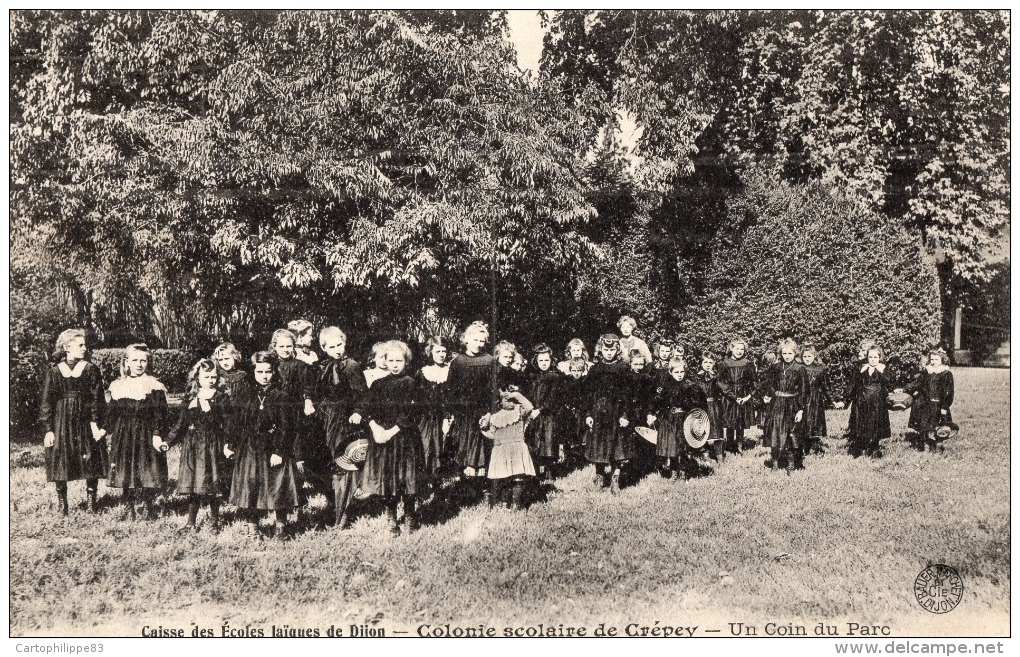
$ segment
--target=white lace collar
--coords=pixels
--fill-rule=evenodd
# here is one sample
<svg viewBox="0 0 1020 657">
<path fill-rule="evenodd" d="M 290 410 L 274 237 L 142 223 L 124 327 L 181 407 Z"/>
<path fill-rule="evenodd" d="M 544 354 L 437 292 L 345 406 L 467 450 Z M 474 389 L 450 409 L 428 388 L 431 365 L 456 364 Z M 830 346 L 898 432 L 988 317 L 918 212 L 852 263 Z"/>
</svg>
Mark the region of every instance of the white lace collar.
<svg viewBox="0 0 1020 657">
<path fill-rule="evenodd" d="M 209 400 L 216 394 L 217 390 L 213 388 L 201 388 L 189 404 L 189 408 L 193 409 L 201 406 L 202 412 L 208 412 L 210 409 L 210 405 Z"/>
<path fill-rule="evenodd" d="M 164 385 L 151 375 L 146 374 L 138 377 L 123 377 L 112 382 L 109 388 L 112 400 L 125 399 L 141 400 L 154 391 L 159 391 L 166 392 Z"/>
<path fill-rule="evenodd" d="M 925 367 L 926 371 L 930 374 L 936 374 L 946 372 L 950 369 L 947 365 L 943 364 L 936 368 L 931 367 L 930 365 Z"/>
<path fill-rule="evenodd" d="M 370 389 L 374 382 L 389 375 L 389 371 L 376 368 L 371 368 L 373 369 L 363 371 L 366 380 L 366 384 Z"/>
<path fill-rule="evenodd" d="M 422 376 L 427 380 L 433 383 L 439 384 L 444 383 L 448 380 L 449 370 L 449 365 L 441 366 L 434 364 L 423 367 L 421 370 Z"/>
<path fill-rule="evenodd" d="M 886 367 L 884 363 L 880 363 L 873 368 L 879 372 L 879 373 L 883 373 Z M 871 365 L 864 365 L 859 372 L 864 373 L 870 369 L 871 369 Z"/>
<path fill-rule="evenodd" d="M 315 352 L 309 349 L 304 350 L 298 349 L 295 353 L 295 358 L 304 362 L 307 364 L 311 365 L 319 361 L 319 357 Z"/>
<path fill-rule="evenodd" d="M 522 420 L 522 415 L 521 408 L 518 404 L 513 410 L 501 409 L 491 414 L 490 417 L 490 426 L 495 429 L 503 428 L 517 423 Z"/>
<path fill-rule="evenodd" d="M 84 360 L 80 360 L 73 369 L 68 365 L 66 361 L 63 361 L 58 364 L 58 368 L 64 378 L 79 378 L 87 365 L 88 365 L 88 361 Z"/>
</svg>

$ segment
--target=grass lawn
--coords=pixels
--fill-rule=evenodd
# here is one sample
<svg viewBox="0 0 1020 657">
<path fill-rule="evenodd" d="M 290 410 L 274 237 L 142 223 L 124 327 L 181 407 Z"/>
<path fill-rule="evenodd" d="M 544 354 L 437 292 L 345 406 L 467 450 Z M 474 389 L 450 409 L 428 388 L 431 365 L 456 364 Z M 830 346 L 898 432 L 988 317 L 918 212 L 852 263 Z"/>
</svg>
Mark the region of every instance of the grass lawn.
<svg viewBox="0 0 1020 657">
<path fill-rule="evenodd" d="M 730 623 L 751 624 L 763 636 L 766 623 L 804 625 L 809 633 L 819 621 L 836 626 L 844 637 L 849 623 L 887 625 L 893 635 L 1008 635 L 1010 605 L 1009 370 L 957 369 L 954 418 L 963 430 L 941 453 L 919 452 L 903 439 L 907 413 L 893 413 L 893 434 L 882 460 L 853 459 L 840 449 L 848 412 L 829 412 L 829 453 L 808 458 L 804 471 L 769 473 L 759 449 L 728 459 L 712 475 L 682 483 L 649 476 L 615 496 L 592 487 L 590 466 L 555 481 L 547 501 L 520 513 L 472 506 L 425 525 L 415 535 L 389 538 L 382 515 L 359 516 L 351 530 L 302 531 L 291 541 L 247 538 L 238 523 L 213 536 L 206 527 L 196 535 L 182 535 L 184 511 L 153 521 L 123 522 L 111 496 L 100 514 L 91 517 L 78 507 L 65 520 L 55 515 L 55 493 L 45 479 L 40 446 L 11 446 L 10 632 L 14 635 L 140 635 L 144 626 L 211 630 L 282 627 L 327 629 L 355 625 L 415 633 L 420 625 L 516 627 L 536 625 L 616 626 L 623 635 L 627 624 L 696 627 L 695 636 L 730 635 Z M 944 563 L 957 568 L 965 585 L 964 599 L 954 611 L 939 616 L 922 610 L 913 596 L 913 580 L 928 563 Z M 72 505 L 84 503 L 83 481 L 70 485 Z"/>
</svg>

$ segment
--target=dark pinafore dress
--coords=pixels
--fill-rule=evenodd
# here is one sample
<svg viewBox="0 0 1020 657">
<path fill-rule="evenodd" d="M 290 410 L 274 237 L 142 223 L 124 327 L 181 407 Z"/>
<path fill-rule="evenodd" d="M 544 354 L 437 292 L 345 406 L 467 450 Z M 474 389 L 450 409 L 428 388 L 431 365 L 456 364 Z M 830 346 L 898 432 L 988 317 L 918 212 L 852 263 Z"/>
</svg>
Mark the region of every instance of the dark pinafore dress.
<svg viewBox="0 0 1020 657">
<path fill-rule="evenodd" d="M 655 396 L 654 407 L 658 430 L 658 436 L 656 446 L 656 457 L 665 458 L 692 457 L 691 450 L 684 437 L 683 424 L 690 411 L 696 408 L 706 409 L 707 404 L 703 391 L 699 385 L 686 379 L 678 381 L 671 376 L 660 382 Z"/>
<path fill-rule="evenodd" d="M 848 396 L 851 404 L 850 420 L 848 429 L 850 436 L 850 448 L 856 450 L 869 449 L 873 450 L 878 448 L 880 439 L 891 437 L 889 414 L 886 405 L 886 398 L 893 388 L 884 366 L 880 364 L 878 368 L 871 369 L 866 364 L 854 375 Z"/>
<path fill-rule="evenodd" d="M 952 415 L 950 410 L 954 397 L 954 381 L 952 372 L 947 368 L 937 371 L 925 368 L 920 374 L 917 380 L 904 390 L 913 395 L 915 400 L 912 406 L 908 423 L 908 427 L 922 434 L 927 434 L 937 428 L 941 422 L 952 422 Z"/>
<path fill-rule="evenodd" d="M 634 445 L 633 432 L 624 432 L 618 423 L 625 410 L 626 402 L 625 398 L 624 381 L 628 366 L 621 361 L 611 363 L 598 362 L 593 365 L 584 380 L 586 397 L 585 416 L 593 418 L 593 424 L 588 430 L 585 441 L 585 457 L 589 462 L 597 464 L 606 464 L 628 460 L 634 456 Z"/>
<path fill-rule="evenodd" d="M 753 362 L 745 358 L 737 360 L 726 358 L 718 366 L 717 370 L 719 386 L 722 392 L 722 424 L 724 428 L 742 430 L 754 426 L 754 409 L 750 399 L 742 404 L 737 404 L 738 399 L 746 397 L 754 391 L 756 371 Z"/>
<path fill-rule="evenodd" d="M 418 388 L 418 394 L 423 406 L 419 426 L 423 447 L 424 468 L 427 475 L 434 476 L 441 473 L 451 454 L 446 436 L 442 429 L 444 420 L 448 417 L 446 408 L 448 388 L 449 366 L 441 367 L 433 365 L 422 369 L 415 375 L 415 381 Z"/>
<path fill-rule="evenodd" d="M 63 362 L 48 369 L 45 376 L 40 407 L 40 421 L 44 433 L 52 431 L 55 437 L 54 446 L 45 449 L 47 482 L 57 482 L 105 478 L 109 468 L 109 457 L 105 440 L 95 441 L 90 426 L 91 421 L 102 427 L 105 399 L 103 381 L 98 367 L 86 361 L 79 361 L 73 369 Z"/>
<path fill-rule="evenodd" d="M 238 412 L 240 431 L 231 436 L 229 447 L 236 452 L 229 498 L 229 503 L 241 509 L 282 510 L 303 506 L 306 500 L 299 481 L 296 463 L 293 454 L 294 435 L 291 427 L 294 417 L 292 400 L 278 388 L 255 386 L 240 402 Z M 279 466 L 271 466 L 271 457 L 274 453 L 283 459 Z"/>
<path fill-rule="evenodd" d="M 796 414 L 803 409 L 806 397 L 806 376 L 801 363 L 778 361 L 767 370 L 761 386 L 756 392 L 755 397 L 771 397 L 763 422 L 766 443 L 771 445 L 774 459 L 783 453 L 791 441 L 794 448 L 799 447 L 799 431 L 796 431 Z"/>
<path fill-rule="evenodd" d="M 825 410 L 832 405 L 832 400 L 829 390 L 827 368 L 818 362 L 803 366 L 806 377 L 806 398 L 802 436 L 809 438 L 828 436 L 825 415 Z"/>
<path fill-rule="evenodd" d="M 374 438 L 369 440 L 361 487 L 365 496 L 377 495 L 384 497 L 392 497 L 417 494 L 425 482 L 423 447 L 418 427 L 419 413 L 422 409 L 415 381 L 407 375 L 385 377 L 375 382 L 368 392 L 368 400 L 365 406 L 367 413 L 363 420 L 367 426 L 370 420 L 387 430 L 398 425 L 399 431 L 385 443 L 378 443 Z"/>
<path fill-rule="evenodd" d="M 453 421 L 448 439 L 456 450 L 456 462 L 462 468 L 484 469 L 488 466 L 491 450 L 491 442 L 482 435 L 479 425 L 480 418 L 490 412 L 497 398 L 495 361 L 492 356 L 483 354 L 475 356 L 460 355 L 451 362 L 448 378 L 448 410 L 452 415 Z"/>
<path fill-rule="evenodd" d="M 123 377 L 112 382 L 109 388 L 110 396 L 108 411 L 107 429 L 110 440 L 110 467 L 107 479 L 109 487 L 129 489 L 163 489 L 168 482 L 168 467 L 165 453 L 153 446 L 153 435 L 163 436 L 168 421 L 168 405 L 165 387 L 152 376 L 144 375 L 137 377 Z"/>
<path fill-rule="evenodd" d="M 563 403 L 562 399 L 564 376 L 551 367 L 549 370 L 536 372 L 533 376 L 527 389 L 523 393 L 535 409 L 539 410 L 539 415 L 528 423 L 526 434 L 526 441 L 531 456 L 546 462 L 558 459 L 560 446 L 565 444 L 562 422 L 563 416 L 562 409 Z"/>
<path fill-rule="evenodd" d="M 223 451 L 227 414 L 225 408 L 228 398 L 225 393 L 218 391 L 214 396 L 206 400 L 192 399 L 184 399 L 176 425 L 170 433 L 168 444 L 181 446 L 176 492 L 183 495 L 216 495 L 222 492 L 224 473 L 227 468 Z"/>
</svg>

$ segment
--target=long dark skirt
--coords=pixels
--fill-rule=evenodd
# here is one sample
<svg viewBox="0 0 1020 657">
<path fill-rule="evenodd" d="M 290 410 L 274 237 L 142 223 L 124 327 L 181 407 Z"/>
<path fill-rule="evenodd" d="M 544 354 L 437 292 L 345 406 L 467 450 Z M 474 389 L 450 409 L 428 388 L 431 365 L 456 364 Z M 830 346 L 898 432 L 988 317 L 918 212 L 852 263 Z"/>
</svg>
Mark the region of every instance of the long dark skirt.
<svg viewBox="0 0 1020 657">
<path fill-rule="evenodd" d="M 236 456 L 229 499 L 229 503 L 242 509 L 281 510 L 303 506 L 306 500 L 300 485 L 295 461 L 291 458 L 285 458 L 280 466 L 270 467 L 270 453 L 250 448 L 242 448 Z"/>
<path fill-rule="evenodd" d="M 938 403 L 925 399 L 917 399 L 913 406 L 912 405 L 908 423 L 908 427 L 920 433 L 925 434 L 937 428 L 942 421 L 952 422 L 952 416 L 949 410 L 943 417 Z"/>
<path fill-rule="evenodd" d="M 204 432 L 194 431 L 187 434 L 182 441 L 176 493 L 183 494 L 216 495 L 222 492 L 222 474 L 226 468 L 224 467 L 220 441 Z"/>
<path fill-rule="evenodd" d="M 370 441 L 363 472 L 362 489 L 364 495 L 378 495 L 386 497 L 417 494 L 424 483 L 424 461 L 421 437 L 417 430 L 402 429 L 388 442 L 381 444 Z"/>
<path fill-rule="evenodd" d="M 528 425 L 526 433 L 526 441 L 529 452 L 534 457 L 546 460 L 558 458 L 560 445 L 564 443 L 560 426 L 559 417 L 551 412 L 543 412 Z"/>
<path fill-rule="evenodd" d="M 683 436 L 683 422 L 685 414 L 669 414 L 658 418 L 658 434 L 655 449 L 656 456 L 664 458 L 678 458 L 686 448 L 686 442 Z"/>
<path fill-rule="evenodd" d="M 134 426 L 114 427 L 112 433 L 108 486 L 116 488 L 137 489 L 135 488 L 162 489 L 168 484 L 168 468 L 166 456 L 163 452 L 153 447 L 152 442 L 153 433 L 151 429 L 135 425 L 130 422 L 124 423 Z"/>
<path fill-rule="evenodd" d="M 636 436 L 631 427 L 624 428 L 619 426 L 619 418 L 617 414 L 603 411 L 594 413 L 593 420 L 593 425 L 588 432 L 585 445 L 585 456 L 590 463 L 605 464 L 630 460 L 635 457 L 635 444 Z"/>
<path fill-rule="evenodd" d="M 419 430 L 422 439 L 424 471 L 427 475 L 435 475 L 443 470 L 447 454 L 447 442 L 442 430 L 444 415 L 440 412 L 434 411 L 424 415 L 419 424 Z"/>
<path fill-rule="evenodd" d="M 852 402 L 849 430 L 852 442 L 860 446 L 870 445 L 875 446 L 880 439 L 891 437 L 891 431 L 889 413 L 885 405 L 885 398 L 882 387 L 877 385 L 863 386 Z"/>
<path fill-rule="evenodd" d="M 89 422 L 89 407 L 81 397 L 73 396 L 65 396 L 58 401 L 54 416 L 54 427 L 55 441 L 53 447 L 45 448 L 46 472 L 48 482 L 105 478 L 109 469 L 109 457 L 105 440 L 95 441 L 92 435 Z"/>
<path fill-rule="evenodd" d="M 722 426 L 729 429 L 745 429 L 755 426 L 753 401 L 749 400 L 742 404 L 738 404 L 735 400 L 724 398 L 722 401 Z"/>
<path fill-rule="evenodd" d="M 776 395 L 767 406 L 767 411 L 763 424 L 763 428 L 766 442 L 772 446 L 774 456 L 781 455 L 786 448 L 788 442 L 792 440 L 794 448 L 800 444 L 795 430 L 796 426 L 794 421 L 797 413 L 797 398 Z"/>
<path fill-rule="evenodd" d="M 457 462 L 461 467 L 479 469 L 487 468 L 491 452 L 491 442 L 482 435 L 478 422 L 485 413 L 484 409 L 476 410 L 461 411 L 455 414 L 449 437 L 457 446 Z"/>
</svg>

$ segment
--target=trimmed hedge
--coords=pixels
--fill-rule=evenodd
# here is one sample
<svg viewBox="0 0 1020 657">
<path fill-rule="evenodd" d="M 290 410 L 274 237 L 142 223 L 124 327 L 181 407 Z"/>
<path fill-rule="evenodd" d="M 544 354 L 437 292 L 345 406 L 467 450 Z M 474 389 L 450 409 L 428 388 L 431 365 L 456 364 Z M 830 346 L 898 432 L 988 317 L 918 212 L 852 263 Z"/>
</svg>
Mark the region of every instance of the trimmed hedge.
<svg viewBox="0 0 1020 657">
<path fill-rule="evenodd" d="M 190 369 L 201 356 L 191 351 L 172 349 L 151 349 L 150 354 L 149 372 L 166 386 L 167 390 L 172 393 L 179 393 L 185 390 L 187 383 L 187 376 Z M 90 360 L 99 367 L 107 386 L 112 381 L 120 376 L 120 364 L 124 352 L 123 348 L 93 349 L 90 354 Z"/>
<path fill-rule="evenodd" d="M 817 346 L 838 391 L 856 363 L 859 341 L 874 338 L 886 351 L 889 366 L 900 381 L 914 372 L 924 349 L 938 343 L 941 316 L 939 286 L 934 264 L 926 257 L 919 238 L 897 222 L 868 210 L 862 203 L 819 184 L 798 185 L 787 183 L 760 169 L 751 169 L 745 176 L 745 189 L 727 203 L 726 227 L 715 240 L 705 294 L 679 313 L 677 324 L 662 331 L 698 348 L 710 348 L 722 354 L 729 339 L 738 335 L 747 339 L 755 356 L 774 348 L 779 339 L 788 336 Z"/>
</svg>

